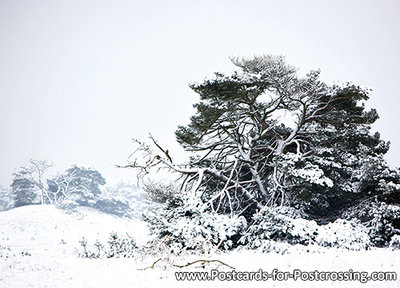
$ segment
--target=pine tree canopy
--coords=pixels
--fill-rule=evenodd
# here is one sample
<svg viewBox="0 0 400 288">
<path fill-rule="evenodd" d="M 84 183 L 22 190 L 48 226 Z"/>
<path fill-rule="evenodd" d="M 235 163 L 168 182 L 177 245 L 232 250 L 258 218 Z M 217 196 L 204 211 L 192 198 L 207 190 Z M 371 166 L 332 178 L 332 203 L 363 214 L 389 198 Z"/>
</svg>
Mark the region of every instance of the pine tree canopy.
<svg viewBox="0 0 400 288">
<path fill-rule="evenodd" d="M 162 157 L 152 158 L 186 177 L 181 189 L 191 190 L 214 212 L 250 216 L 265 206 L 295 206 L 312 215 L 333 215 L 368 197 L 378 197 L 382 199 L 398 199 L 400 179 L 398 171 L 389 169 L 383 157 L 390 144 L 380 139 L 379 133 L 371 134 L 371 125 L 379 118 L 376 109 L 367 110 L 364 104 L 369 98 L 371 91 L 351 83 L 329 85 L 320 80 L 320 71 L 312 71 L 301 77 L 296 68 L 286 63 L 284 57 L 267 55 L 249 59 L 235 58 L 231 59 L 237 70 L 229 74 L 217 73 L 211 78 L 189 86 L 199 95 L 200 100 L 194 106 L 197 112 L 192 116 L 188 125 L 178 127 L 176 134 L 177 141 L 187 150 L 195 153 L 187 165 L 174 165 Z M 135 162 L 128 167 L 144 167 Z M 146 165 L 156 164 L 149 160 Z"/>
</svg>

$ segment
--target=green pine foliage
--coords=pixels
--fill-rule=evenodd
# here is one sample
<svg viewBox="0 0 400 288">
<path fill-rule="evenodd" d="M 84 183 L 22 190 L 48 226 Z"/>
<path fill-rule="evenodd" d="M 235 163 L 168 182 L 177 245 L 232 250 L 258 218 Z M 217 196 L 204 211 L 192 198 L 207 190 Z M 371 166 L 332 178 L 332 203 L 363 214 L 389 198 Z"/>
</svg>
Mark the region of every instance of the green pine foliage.
<svg viewBox="0 0 400 288">
<path fill-rule="evenodd" d="M 11 185 L 12 190 L 11 192 L 14 202 L 14 207 L 18 207 L 35 204 L 37 199 L 36 196 L 36 192 L 34 184 L 25 177 L 27 175 L 23 172 L 25 171 L 20 171 L 20 173 L 18 173 L 14 174 L 14 177 L 13 181 Z"/>
<path fill-rule="evenodd" d="M 389 169 L 383 157 L 389 149 L 389 143 L 380 139 L 379 133 L 371 133 L 371 126 L 379 117 L 375 109 L 366 110 L 364 102 L 369 99 L 371 91 L 350 83 L 330 86 L 319 80 L 319 71 L 312 71 L 304 77 L 298 76 L 295 68 L 287 64 L 283 57 L 263 56 L 252 59 L 233 59 L 233 63 L 240 69 L 228 76 L 217 72 L 214 78 L 190 86 L 200 96 L 200 101 L 194 105 L 197 111 L 188 126 L 179 126 L 176 132 L 177 139 L 187 150 L 197 152 L 200 156 L 192 158 L 191 167 L 209 167 L 216 169 L 228 178 L 232 172 L 235 177 L 236 186 L 242 186 L 263 206 L 287 205 L 297 208 L 322 221 L 333 220 L 339 217 L 341 212 L 349 207 L 355 202 L 373 196 L 388 198 L 386 190 L 391 190 L 391 199 L 398 199 L 399 189 L 391 185 L 384 187 L 385 172 Z M 203 184 L 207 191 L 203 198 L 210 199 L 227 184 L 209 174 Z M 236 214 L 249 204 L 249 197 L 239 197 L 239 201 L 229 203 L 225 197 L 220 213 L 229 213 L 228 204 L 234 207 Z M 251 206 L 244 214 L 249 220 L 260 206 Z M 291 126 L 280 120 L 282 114 L 289 114 L 292 121 Z M 400 174 L 391 172 L 391 183 L 400 183 Z M 240 193 L 236 190 L 231 192 L 232 196 Z M 235 160 L 240 162 L 234 167 Z"/>
<path fill-rule="evenodd" d="M 339 85 L 328 85 L 320 80 L 320 71 L 312 71 L 304 76 L 299 75 L 296 68 L 286 63 L 284 57 L 267 55 L 248 59 L 231 59 L 237 70 L 229 74 L 215 73 L 214 77 L 189 86 L 199 95 L 199 101 L 193 107 L 197 110 L 187 126 L 179 126 L 175 134 L 178 142 L 193 155 L 189 162 L 179 165 L 160 155 L 151 155 L 149 146 L 141 146 L 147 162 L 142 165 L 135 160 L 129 167 L 143 169 L 144 173 L 159 165 L 181 174 L 182 184 L 179 193 L 154 194 L 160 206 L 155 215 L 145 217 L 157 239 L 167 239 L 170 246 L 177 245 L 176 250 L 188 249 L 196 250 L 207 242 L 218 248 L 242 246 L 253 249 L 273 247 L 272 242 L 310 246 L 339 247 L 355 250 L 366 249 L 371 246 L 396 246 L 400 230 L 400 171 L 389 167 L 384 158 L 390 143 L 382 140 L 378 132 L 372 133 L 372 126 L 379 118 L 376 109 L 367 109 L 365 105 L 372 91 L 350 83 Z M 154 141 L 157 147 L 166 154 L 164 150 Z"/>
</svg>

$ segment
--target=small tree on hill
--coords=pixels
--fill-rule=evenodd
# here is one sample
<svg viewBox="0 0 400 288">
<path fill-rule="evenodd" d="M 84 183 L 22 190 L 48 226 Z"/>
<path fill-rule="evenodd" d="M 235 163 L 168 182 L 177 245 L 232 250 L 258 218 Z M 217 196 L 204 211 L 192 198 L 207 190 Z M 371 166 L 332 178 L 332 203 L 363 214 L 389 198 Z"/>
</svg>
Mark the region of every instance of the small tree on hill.
<svg viewBox="0 0 400 288">
<path fill-rule="evenodd" d="M 65 173 L 47 181 L 50 194 L 57 198 L 68 199 L 75 202 L 80 205 L 88 205 L 89 202 L 93 202 L 101 194 L 100 187 L 101 186 L 106 184 L 105 180 L 101 174 L 97 170 L 83 167 L 78 167 L 74 165 L 74 166 L 66 170 Z"/>
<path fill-rule="evenodd" d="M 11 185 L 12 191 L 12 195 L 14 202 L 14 207 L 19 207 L 29 205 L 36 203 L 36 192 L 35 187 L 33 183 L 27 179 L 27 174 L 23 171 L 14 174 L 14 178 L 13 181 Z"/>
<path fill-rule="evenodd" d="M 5 188 L 0 185 L 0 211 L 5 211 L 14 207 L 14 202 L 12 192 L 10 189 Z"/>
<path fill-rule="evenodd" d="M 14 173 L 14 177 L 13 182 L 11 185 L 13 194 L 15 199 L 19 199 L 15 204 L 20 206 L 27 205 L 35 203 L 45 204 L 51 202 L 47 192 L 48 192 L 46 185 L 45 176 L 48 168 L 52 166 L 47 161 L 37 160 L 30 160 L 27 165 L 21 166 L 19 172 Z M 27 200 L 21 200 L 25 198 Z M 22 203 L 26 204 L 20 205 Z"/>
</svg>

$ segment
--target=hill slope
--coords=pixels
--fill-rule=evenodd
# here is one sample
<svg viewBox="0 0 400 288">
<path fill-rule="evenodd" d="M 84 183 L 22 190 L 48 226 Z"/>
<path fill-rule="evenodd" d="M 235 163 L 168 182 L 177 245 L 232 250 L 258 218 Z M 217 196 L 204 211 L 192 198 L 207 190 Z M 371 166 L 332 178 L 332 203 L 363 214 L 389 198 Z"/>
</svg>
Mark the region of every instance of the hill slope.
<svg viewBox="0 0 400 288">
<path fill-rule="evenodd" d="M 145 244 L 148 233 L 145 224 L 139 220 L 120 218 L 101 213 L 89 208 L 79 208 L 78 213 L 68 214 L 52 206 L 25 206 L 0 213 L 0 287 L 132 287 L 247 287 L 258 286 L 263 283 L 256 282 L 208 281 L 188 281 L 178 282 L 174 275 L 174 271 L 210 271 L 210 269 L 229 270 L 214 263 L 206 266 L 206 269 L 193 265 L 184 269 L 174 268 L 159 262 L 154 269 L 142 269 L 150 266 L 158 257 L 150 256 L 133 258 L 101 259 L 84 259 L 78 257 L 79 242 L 84 236 L 92 244 L 97 238 L 104 243 L 112 230 L 120 235 L 128 233 L 135 238 L 138 244 Z M 306 271 L 349 271 L 396 271 L 400 276 L 400 251 L 392 251 L 388 249 L 380 249 L 368 251 L 345 251 L 330 249 L 306 253 L 304 249 L 294 250 L 289 254 L 281 255 L 273 253 L 261 254 L 245 251 L 203 256 L 208 259 L 218 259 L 235 267 L 237 271 L 273 271 L 274 267 L 281 271 L 292 271 L 297 268 Z M 370 282 L 363 284 L 358 281 L 342 282 L 285 281 L 281 282 L 268 280 L 267 287 L 319 287 L 323 285 L 330 287 L 400 287 L 400 280 L 385 282 Z M 171 258 L 175 264 L 184 264 L 200 258 L 196 256 Z"/>
</svg>

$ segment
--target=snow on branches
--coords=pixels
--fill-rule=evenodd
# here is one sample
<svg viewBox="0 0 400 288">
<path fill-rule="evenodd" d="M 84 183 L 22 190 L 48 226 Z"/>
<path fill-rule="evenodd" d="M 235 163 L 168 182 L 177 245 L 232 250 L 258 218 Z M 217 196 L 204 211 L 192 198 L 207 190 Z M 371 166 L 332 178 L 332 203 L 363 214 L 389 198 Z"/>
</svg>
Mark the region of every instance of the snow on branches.
<svg viewBox="0 0 400 288">
<path fill-rule="evenodd" d="M 374 158 L 379 159 L 388 150 L 388 145 L 376 135 L 369 135 L 369 127 L 378 117 L 375 110 L 366 111 L 362 101 L 367 100 L 370 91 L 351 84 L 329 86 L 319 79 L 320 71 L 312 71 L 304 76 L 299 76 L 296 68 L 287 64 L 284 58 L 269 55 L 246 59 L 235 58 L 231 60 L 238 69 L 229 75 L 216 72 L 214 77 L 189 86 L 200 96 L 200 101 L 193 106 L 198 110 L 187 126 L 179 126 L 176 132 L 177 141 L 187 150 L 195 154 L 188 163 L 180 164 L 174 163 L 168 151 L 164 149 L 151 137 L 156 153 L 146 144 L 135 141 L 139 148 L 135 154 L 136 159 L 123 167 L 139 168 L 143 176 L 152 168 L 166 168 L 181 175 L 181 191 L 195 194 L 215 212 L 250 216 L 265 207 L 291 205 L 300 201 L 309 201 L 313 196 L 303 197 L 307 194 L 314 194 L 321 199 L 334 192 L 340 197 L 346 191 L 344 182 L 349 183 L 351 178 L 349 170 L 365 171 L 367 164 L 361 159 Z M 356 159 L 355 164 L 345 162 L 351 159 Z M 342 184 L 338 179 L 344 179 Z"/>
</svg>

